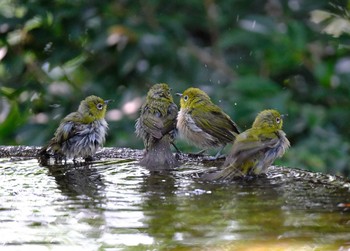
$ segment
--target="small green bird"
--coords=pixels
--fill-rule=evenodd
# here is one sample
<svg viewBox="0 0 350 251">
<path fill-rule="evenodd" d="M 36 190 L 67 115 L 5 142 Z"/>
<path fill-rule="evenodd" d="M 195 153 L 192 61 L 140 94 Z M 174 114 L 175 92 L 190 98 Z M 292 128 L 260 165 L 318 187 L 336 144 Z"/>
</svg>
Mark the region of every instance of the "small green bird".
<svg viewBox="0 0 350 251">
<path fill-rule="evenodd" d="M 221 108 L 214 104 L 212 102 L 209 96 L 203 91 L 197 88 L 189 88 L 182 93 L 183 94 L 177 93 L 180 97 L 180 104 L 181 108 L 178 114 L 177 121 L 177 128 L 181 136 L 186 139 L 191 143 L 198 147 L 206 149 L 211 148 L 221 147 L 215 158 L 219 157 L 222 150 L 226 145 L 228 143 L 232 143 L 239 132 L 237 126 L 230 118 L 227 114 L 223 112 Z"/>
<path fill-rule="evenodd" d="M 57 162 L 71 158 L 75 161 L 76 158 L 81 157 L 88 161 L 93 159 L 93 156 L 96 152 L 104 143 L 108 128 L 108 125 L 104 118 L 109 100 L 104 100 L 99 97 L 91 95 L 87 97 L 81 102 L 77 111 L 71 113 L 62 119 L 59 126 L 54 135 L 47 145 L 42 148 L 39 153 L 39 156 L 42 163 L 46 163 L 51 153 Z"/>
<path fill-rule="evenodd" d="M 274 162 L 276 158 L 283 156 L 286 150 L 290 147 L 290 143 L 282 129 L 283 121 L 282 117 L 278 111 L 274 110 L 264 110 L 258 114 L 251 128 L 243 132 L 237 136 L 230 153 L 226 159 L 223 170 L 213 174 L 206 175 L 202 178 L 209 180 L 230 180 L 234 178 L 249 175 L 257 175 L 266 172 L 267 168 Z"/>
<path fill-rule="evenodd" d="M 173 142 L 177 133 L 176 126 L 176 120 L 178 109 L 172 98 L 171 91 L 168 85 L 164 83 L 160 83 L 152 86 L 148 92 L 145 103 L 141 107 L 140 117 L 136 120 L 135 128 L 136 135 L 143 140 L 145 148 L 145 154 L 143 158 L 140 162 L 140 164 L 147 167 L 152 170 L 158 170 L 170 168 L 177 166 L 178 162 L 171 152 L 170 145 L 171 143 L 176 148 Z"/>
</svg>

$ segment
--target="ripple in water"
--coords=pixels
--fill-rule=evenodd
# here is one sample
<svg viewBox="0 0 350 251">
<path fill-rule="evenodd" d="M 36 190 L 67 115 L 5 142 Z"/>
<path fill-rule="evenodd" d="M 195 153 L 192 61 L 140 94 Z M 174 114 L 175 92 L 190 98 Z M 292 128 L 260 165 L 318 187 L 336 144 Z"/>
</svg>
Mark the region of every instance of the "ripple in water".
<svg viewBox="0 0 350 251">
<path fill-rule="evenodd" d="M 173 171 L 158 173 L 152 173 L 140 166 L 135 161 L 118 159 L 99 162 L 88 166 L 76 166 L 72 165 L 43 167 L 39 166 L 36 160 L 22 160 L 0 159 L 0 244 L 4 250 L 32 249 L 41 250 L 51 249 L 74 250 L 136 250 L 157 250 L 166 249 L 199 250 L 210 247 L 217 250 L 245 248 L 247 250 L 262 247 L 291 247 L 297 249 L 313 246 L 322 249 L 332 249 L 349 248 L 350 235 L 348 230 L 350 219 L 347 206 L 350 202 L 349 183 L 345 180 L 334 176 L 311 173 L 295 169 L 272 167 L 267 176 L 252 180 L 236 181 L 229 184 L 213 184 L 201 182 L 195 174 L 214 167 L 197 163 L 188 163 Z"/>
</svg>

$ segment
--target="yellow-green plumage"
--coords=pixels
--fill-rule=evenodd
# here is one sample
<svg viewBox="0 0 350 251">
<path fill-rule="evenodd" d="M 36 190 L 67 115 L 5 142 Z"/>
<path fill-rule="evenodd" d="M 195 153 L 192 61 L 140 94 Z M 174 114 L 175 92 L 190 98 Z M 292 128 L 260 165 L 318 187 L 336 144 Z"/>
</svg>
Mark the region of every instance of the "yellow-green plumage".
<svg viewBox="0 0 350 251">
<path fill-rule="evenodd" d="M 256 175 L 266 172 L 266 169 L 273 163 L 276 158 L 281 157 L 290 146 L 290 143 L 282 130 L 283 122 L 282 117 L 277 110 L 264 110 L 258 114 L 251 128 L 243 132 L 237 136 L 231 151 L 223 165 L 224 169 L 214 174 L 205 175 L 203 179 L 216 180 L 229 180 L 237 176 Z"/>
<path fill-rule="evenodd" d="M 72 158 L 74 159 L 80 157 L 87 159 L 91 159 L 100 146 L 102 146 L 105 141 L 105 137 L 107 133 L 108 127 L 105 117 L 108 100 L 104 100 L 99 97 L 93 95 L 87 97 L 81 102 L 77 111 L 69 114 L 61 122 L 53 137 L 46 146 L 41 149 L 39 156 L 42 159 L 49 158 L 52 153 L 56 161 L 64 159 Z"/>
<path fill-rule="evenodd" d="M 191 143 L 198 147 L 206 149 L 208 148 L 223 147 L 228 143 L 232 143 L 239 132 L 236 125 L 227 114 L 222 111 L 222 109 L 213 103 L 208 95 L 203 91 L 197 88 L 189 88 L 181 94 L 177 94 L 181 97 L 180 102 L 181 108 L 178 115 L 177 122 L 177 128 L 181 136 L 186 139 Z"/>
<path fill-rule="evenodd" d="M 174 102 L 168 85 L 164 83 L 160 83 L 152 86 L 148 92 L 145 103 L 141 107 L 140 117 L 137 119 L 135 127 L 137 136 L 143 139 L 145 150 L 145 154 L 140 164 L 149 168 L 150 169 L 162 169 L 174 167 L 178 164 L 170 149 L 170 144 L 173 143 L 176 133 L 176 120 L 178 109 Z"/>
</svg>

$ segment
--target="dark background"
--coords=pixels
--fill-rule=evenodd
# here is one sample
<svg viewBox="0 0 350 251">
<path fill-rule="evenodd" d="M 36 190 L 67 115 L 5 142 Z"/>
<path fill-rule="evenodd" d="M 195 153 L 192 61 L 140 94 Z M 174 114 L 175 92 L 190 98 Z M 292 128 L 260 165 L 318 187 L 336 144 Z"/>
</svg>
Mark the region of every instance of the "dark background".
<svg viewBox="0 0 350 251">
<path fill-rule="evenodd" d="M 88 95 L 93 94 L 117 101 L 110 105 L 107 117 L 110 127 L 106 146 L 143 148 L 142 141 L 135 137 L 134 126 L 142 100 L 152 84 L 166 81 L 173 89 L 173 94 L 180 92 L 191 86 L 202 88 L 211 96 L 213 101 L 224 109 L 243 130 L 250 127 L 257 113 L 263 109 L 274 108 L 285 114 L 284 129 L 293 146 L 278 163 L 286 166 L 349 176 L 350 100 L 350 36 L 349 1 L 297 0 L 281 1 L 277 0 L 261 1 L 232 0 L 142 1 L 35 0 L 29 1 L 1 0 L 0 8 L 0 143 L 7 145 L 42 145 L 51 138 L 61 119 L 70 112 L 76 110 L 80 101 Z M 194 150 L 187 143 L 179 141 L 180 148 L 185 151 Z M 178 97 L 174 96 L 174 100 L 178 104 Z"/>
</svg>

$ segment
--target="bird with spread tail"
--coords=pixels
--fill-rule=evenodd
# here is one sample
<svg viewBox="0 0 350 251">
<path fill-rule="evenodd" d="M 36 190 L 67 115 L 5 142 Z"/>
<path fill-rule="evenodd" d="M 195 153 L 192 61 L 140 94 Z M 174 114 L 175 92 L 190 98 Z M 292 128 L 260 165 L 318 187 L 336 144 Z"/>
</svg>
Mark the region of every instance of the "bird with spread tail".
<svg viewBox="0 0 350 251">
<path fill-rule="evenodd" d="M 282 129 L 283 123 L 283 116 L 276 110 L 269 109 L 263 111 L 258 114 L 251 128 L 243 132 L 237 136 L 230 153 L 226 159 L 222 170 L 216 173 L 211 174 L 207 174 L 202 177 L 206 180 L 231 180 L 237 177 L 253 176 L 265 173 L 268 167 L 274 162 L 276 158 L 282 157 L 286 151 L 290 147 L 290 143 Z"/>
<path fill-rule="evenodd" d="M 167 84 L 163 83 L 159 83 L 152 86 L 148 92 L 146 99 L 140 110 L 140 115 L 135 124 L 136 134 L 139 138 L 143 139 L 145 150 L 144 155 L 140 162 L 141 165 L 146 167 L 151 170 L 157 170 L 170 169 L 178 165 L 178 161 L 172 152 L 170 146 L 171 144 L 177 149 L 174 144 L 174 140 L 176 136 L 176 121 L 178 110 L 177 105 L 173 102 L 173 98 L 171 94 L 171 90 Z"/>
<path fill-rule="evenodd" d="M 39 159 L 41 163 L 46 163 L 49 158 L 53 156 L 56 162 L 73 158 L 73 161 L 80 157 L 88 161 L 93 160 L 93 157 L 96 152 L 104 143 L 108 128 L 108 125 L 105 119 L 107 104 L 112 100 L 104 100 L 101 98 L 93 95 L 87 97 L 83 100 L 81 102 L 77 111 L 71 113 L 64 118 L 62 120 L 53 137 L 46 146 L 41 149 L 39 153 Z"/>
<path fill-rule="evenodd" d="M 189 88 L 182 93 L 177 93 L 180 98 L 180 110 L 177 119 L 177 128 L 179 131 L 180 136 L 196 146 L 205 150 L 209 148 L 216 148 L 221 147 L 221 148 L 213 159 L 220 157 L 221 152 L 227 143 L 233 143 L 236 137 L 239 133 L 237 126 L 225 112 L 218 106 L 213 103 L 210 98 L 205 92 L 198 88 Z"/>
</svg>

